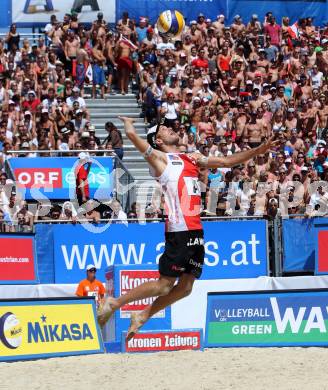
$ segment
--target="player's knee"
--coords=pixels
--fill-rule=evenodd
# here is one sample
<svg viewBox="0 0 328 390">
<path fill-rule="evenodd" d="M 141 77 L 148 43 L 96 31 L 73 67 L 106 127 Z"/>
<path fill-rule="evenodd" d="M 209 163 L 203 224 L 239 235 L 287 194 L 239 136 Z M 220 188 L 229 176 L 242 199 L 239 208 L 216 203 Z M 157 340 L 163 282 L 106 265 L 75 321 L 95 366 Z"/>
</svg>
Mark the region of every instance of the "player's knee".
<svg viewBox="0 0 328 390">
<path fill-rule="evenodd" d="M 169 284 L 165 283 L 160 283 L 158 287 L 158 296 L 164 296 L 168 294 L 171 290 L 173 286 Z"/>
</svg>

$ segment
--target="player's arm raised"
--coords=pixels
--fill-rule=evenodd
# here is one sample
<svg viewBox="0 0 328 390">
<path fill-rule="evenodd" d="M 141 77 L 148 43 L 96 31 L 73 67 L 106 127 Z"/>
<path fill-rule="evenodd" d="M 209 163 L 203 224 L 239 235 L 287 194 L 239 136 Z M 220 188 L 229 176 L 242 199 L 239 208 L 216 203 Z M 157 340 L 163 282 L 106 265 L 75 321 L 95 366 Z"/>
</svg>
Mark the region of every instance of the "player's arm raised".
<svg viewBox="0 0 328 390">
<path fill-rule="evenodd" d="M 167 164 L 165 154 L 158 150 L 153 149 L 150 144 L 139 136 L 136 132 L 134 125 L 134 119 L 122 116 L 117 117 L 124 123 L 124 127 L 126 135 L 136 148 L 144 157 L 153 169 L 156 176 L 160 176 L 163 172 Z"/>
<path fill-rule="evenodd" d="M 249 150 L 236 153 L 230 156 L 222 157 L 212 157 L 198 156 L 197 160 L 197 164 L 201 167 L 214 168 L 230 168 L 240 164 L 246 162 L 251 159 L 260 154 L 265 154 L 269 150 L 276 146 L 279 142 L 272 137 L 269 140 L 257 147 Z"/>
</svg>

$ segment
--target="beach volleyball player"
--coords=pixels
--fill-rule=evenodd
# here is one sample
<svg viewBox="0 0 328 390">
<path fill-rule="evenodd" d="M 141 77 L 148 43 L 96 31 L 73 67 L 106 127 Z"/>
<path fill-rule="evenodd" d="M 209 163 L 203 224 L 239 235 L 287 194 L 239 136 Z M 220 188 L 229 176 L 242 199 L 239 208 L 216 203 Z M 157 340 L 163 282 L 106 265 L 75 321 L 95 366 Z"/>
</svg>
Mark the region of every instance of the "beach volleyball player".
<svg viewBox="0 0 328 390">
<path fill-rule="evenodd" d="M 201 198 L 199 179 L 207 168 L 230 167 L 246 162 L 257 155 L 265 153 L 277 143 L 272 139 L 255 148 L 225 157 L 206 157 L 197 152 L 188 154 L 179 152 L 179 136 L 171 128 L 164 125 L 158 125 L 152 133 L 147 135 L 147 141 L 138 136 L 133 125 L 134 120 L 126 117 L 119 117 L 123 122 L 127 136 L 147 161 L 150 167 L 151 174 L 159 181 L 164 193 L 167 217 L 165 225 L 165 249 L 159 261 L 159 268 L 160 278 L 156 281 L 147 282 L 131 290 L 118 298 L 108 297 L 98 312 L 98 323 L 103 326 L 115 310 L 128 303 L 150 297 L 157 297 L 153 303 L 140 312 L 132 314 L 130 327 L 127 334 L 127 340 L 131 339 L 148 319 L 160 310 L 189 295 L 192 290 L 195 279 L 201 277 L 204 259 L 204 238 L 200 216 Z"/>
</svg>

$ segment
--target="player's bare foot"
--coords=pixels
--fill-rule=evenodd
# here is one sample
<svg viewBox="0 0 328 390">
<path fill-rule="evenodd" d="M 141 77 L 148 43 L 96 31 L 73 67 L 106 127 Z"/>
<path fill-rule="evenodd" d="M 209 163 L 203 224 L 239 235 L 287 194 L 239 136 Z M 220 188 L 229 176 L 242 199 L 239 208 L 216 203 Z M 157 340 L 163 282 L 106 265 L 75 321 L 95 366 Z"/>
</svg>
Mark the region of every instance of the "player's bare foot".
<svg viewBox="0 0 328 390">
<path fill-rule="evenodd" d="M 127 341 L 131 340 L 144 324 L 146 322 L 145 319 L 142 318 L 140 314 L 136 313 L 132 313 L 131 316 L 131 320 L 129 329 L 127 333 L 126 339 Z"/>
<path fill-rule="evenodd" d="M 101 328 L 105 325 L 116 309 L 114 303 L 114 298 L 110 297 L 105 300 L 105 302 L 99 307 L 98 311 L 97 316 L 98 325 L 99 324 Z"/>
</svg>

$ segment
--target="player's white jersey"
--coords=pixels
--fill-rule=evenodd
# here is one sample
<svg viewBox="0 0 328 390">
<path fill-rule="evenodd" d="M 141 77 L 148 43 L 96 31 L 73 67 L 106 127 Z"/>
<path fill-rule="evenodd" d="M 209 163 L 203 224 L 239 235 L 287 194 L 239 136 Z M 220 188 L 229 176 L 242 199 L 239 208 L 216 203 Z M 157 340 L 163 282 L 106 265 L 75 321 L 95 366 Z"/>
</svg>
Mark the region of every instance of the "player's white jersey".
<svg viewBox="0 0 328 390">
<path fill-rule="evenodd" d="M 161 176 L 157 178 L 163 190 L 165 198 L 165 204 L 166 212 L 168 216 L 166 222 L 166 232 L 172 232 L 198 230 L 202 229 L 200 217 L 201 197 L 201 192 L 199 182 L 199 169 L 193 159 L 186 154 L 174 153 L 167 153 L 167 166 Z"/>
</svg>

